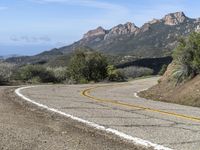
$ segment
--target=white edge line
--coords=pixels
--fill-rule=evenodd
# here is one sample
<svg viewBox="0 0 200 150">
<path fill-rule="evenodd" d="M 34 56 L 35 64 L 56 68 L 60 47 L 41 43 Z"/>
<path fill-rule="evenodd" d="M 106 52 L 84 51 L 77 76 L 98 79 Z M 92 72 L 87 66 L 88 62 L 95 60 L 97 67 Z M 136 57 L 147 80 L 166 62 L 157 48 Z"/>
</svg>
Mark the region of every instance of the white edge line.
<svg viewBox="0 0 200 150">
<path fill-rule="evenodd" d="M 161 145 L 155 144 L 151 142 L 135 137 L 133 137 L 117 130 L 111 128 L 107 128 L 101 125 L 99 125 L 95 123 L 79 118 L 69 114 L 63 112 L 53 108 L 51 108 L 45 105 L 39 103 L 35 101 L 28 98 L 22 94 L 21 95 L 20 91 L 25 89 L 37 87 L 35 86 L 29 86 L 27 87 L 22 87 L 15 90 L 15 93 L 20 97 L 28 102 L 33 104 L 44 109 L 48 110 L 71 119 L 84 124 L 88 126 L 104 132 L 113 134 L 123 139 L 133 143 L 139 146 L 142 146 L 148 148 L 154 148 L 156 150 L 173 150 L 170 148 L 168 148 Z M 138 93 L 134 94 L 137 95 L 137 94 Z"/>
<path fill-rule="evenodd" d="M 138 92 L 139 94 L 140 92 L 148 90 L 150 88 L 145 88 L 147 89 L 143 89 L 139 91 L 134 93 L 134 96 L 137 98 L 141 98 L 138 96 Z"/>
</svg>

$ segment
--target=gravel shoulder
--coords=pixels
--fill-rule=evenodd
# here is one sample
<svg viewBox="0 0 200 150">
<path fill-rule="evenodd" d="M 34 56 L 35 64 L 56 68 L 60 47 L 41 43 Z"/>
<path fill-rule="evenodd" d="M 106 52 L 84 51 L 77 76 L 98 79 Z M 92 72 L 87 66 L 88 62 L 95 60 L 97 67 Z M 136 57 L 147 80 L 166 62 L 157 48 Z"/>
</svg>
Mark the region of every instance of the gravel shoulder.
<svg viewBox="0 0 200 150">
<path fill-rule="evenodd" d="M 112 150 L 120 149 L 143 150 L 143 148 L 134 146 L 119 139 L 106 134 L 96 132 L 95 130 L 89 129 L 78 124 L 74 122 L 69 119 L 63 118 L 55 114 L 52 114 L 43 110 L 41 110 L 24 102 L 14 94 L 14 87 L 0 87 L 0 115 L 1 113 L 0 122 L 0 149 L 3 150 L 5 149 L 14 150 L 18 149 L 23 150 L 31 149 L 36 150 L 46 150 L 44 149 L 53 150 L 60 150 L 64 149 L 71 150 L 91 150 L 95 149 L 99 150 L 106 149 Z"/>
</svg>

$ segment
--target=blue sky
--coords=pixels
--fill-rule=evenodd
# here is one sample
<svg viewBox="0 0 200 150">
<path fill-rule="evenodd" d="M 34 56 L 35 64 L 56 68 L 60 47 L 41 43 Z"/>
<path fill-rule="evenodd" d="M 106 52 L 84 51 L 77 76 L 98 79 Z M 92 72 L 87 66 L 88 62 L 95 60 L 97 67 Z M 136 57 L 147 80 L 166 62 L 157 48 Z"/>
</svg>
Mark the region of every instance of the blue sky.
<svg viewBox="0 0 200 150">
<path fill-rule="evenodd" d="M 200 17 L 200 1 L 196 0 L 124 0 L 0 0 L 0 25 L 1 23 L 0 32 L 1 33 L 0 40 L 0 55 L 16 54 L 25 55 L 31 55 L 36 54 L 42 51 L 70 44 L 80 39 L 84 33 L 91 29 L 101 26 L 107 29 L 121 23 L 125 23 L 129 21 L 134 23 L 138 26 L 140 26 L 144 23 L 154 18 L 161 18 L 166 14 L 171 12 L 184 11 L 186 15 L 192 18 L 196 18 Z"/>
</svg>

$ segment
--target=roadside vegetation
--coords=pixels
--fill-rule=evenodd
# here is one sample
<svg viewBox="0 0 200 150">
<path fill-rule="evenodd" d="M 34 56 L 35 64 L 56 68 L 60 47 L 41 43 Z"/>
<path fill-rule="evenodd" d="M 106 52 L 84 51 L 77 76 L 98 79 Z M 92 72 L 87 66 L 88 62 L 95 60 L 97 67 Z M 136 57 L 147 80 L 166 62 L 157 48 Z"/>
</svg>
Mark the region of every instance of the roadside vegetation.
<svg viewBox="0 0 200 150">
<path fill-rule="evenodd" d="M 0 85 L 8 84 L 10 81 L 14 71 L 15 65 L 7 63 L 0 62 Z"/>
<path fill-rule="evenodd" d="M 166 71 L 163 76 L 159 81 L 159 83 L 155 86 L 151 88 L 146 91 L 140 92 L 140 96 L 150 99 L 158 100 L 163 101 L 193 106 L 200 107 L 200 33 L 195 32 L 188 36 L 190 37 L 182 38 L 180 39 L 179 44 L 174 50 L 173 55 L 173 62 L 168 66 Z"/>
<path fill-rule="evenodd" d="M 127 79 L 132 79 L 144 76 L 148 76 L 153 74 L 153 70 L 149 68 L 144 67 L 130 66 L 131 67 L 127 67 L 122 69 L 118 69 L 118 70 L 122 75 L 123 73 L 123 76 Z"/>
<path fill-rule="evenodd" d="M 200 33 L 193 32 L 188 38 L 182 38 L 179 43 L 179 44 L 176 49 L 175 49 L 173 54 L 174 62 L 176 65 L 172 75 L 174 78 L 177 84 L 184 82 L 193 78 L 200 73 Z"/>
<path fill-rule="evenodd" d="M 30 84 L 51 83 L 69 83 L 67 84 L 81 83 L 81 84 L 93 82 L 120 82 L 139 77 L 146 76 L 153 74 L 153 70 L 148 68 L 142 67 L 132 67 L 132 66 L 121 68 L 116 68 L 114 64 L 113 65 L 113 60 L 110 60 L 110 56 L 107 56 L 101 53 L 87 47 L 83 47 L 85 48 L 80 48 L 74 51 L 74 53 L 70 55 L 70 58 L 67 64 L 66 65 L 58 66 L 55 64 L 51 67 L 45 64 L 31 64 L 20 66 L 14 65 L 7 63 L 0 63 L 0 85 L 5 84 L 11 83 L 22 84 Z M 53 59 L 52 61 L 51 63 L 53 63 Z"/>
<path fill-rule="evenodd" d="M 91 81 L 97 82 L 100 81 L 104 80 L 107 76 L 107 65 L 108 67 L 107 59 L 104 55 L 98 52 L 87 50 L 84 51 L 80 49 L 75 52 L 70 61 L 69 64 L 68 70 L 70 79 L 77 82 L 78 83 L 87 83 Z"/>
<path fill-rule="evenodd" d="M 163 76 L 166 71 L 168 66 L 169 65 L 164 64 L 158 74 L 162 76 L 162 74 Z"/>
<path fill-rule="evenodd" d="M 22 67 L 14 74 L 14 78 L 17 80 L 19 80 L 23 82 L 34 83 L 41 83 L 56 82 L 56 79 L 54 75 L 54 72 L 51 70 L 46 69 L 44 66 L 38 65 L 28 65 L 23 67 Z"/>
</svg>

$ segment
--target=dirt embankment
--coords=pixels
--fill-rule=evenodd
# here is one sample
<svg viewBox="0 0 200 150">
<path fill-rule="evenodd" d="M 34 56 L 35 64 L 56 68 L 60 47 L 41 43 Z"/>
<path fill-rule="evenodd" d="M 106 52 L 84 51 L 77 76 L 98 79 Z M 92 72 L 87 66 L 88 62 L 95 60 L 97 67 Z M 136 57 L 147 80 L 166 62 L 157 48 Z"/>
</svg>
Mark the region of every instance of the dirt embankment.
<svg viewBox="0 0 200 150">
<path fill-rule="evenodd" d="M 52 114 L 28 105 L 28 104 L 23 103 L 21 99 L 15 96 L 14 92 L 14 88 L 0 87 L 0 115 L 1 113 L 0 122 L 0 149 L 2 150 L 6 149 L 13 150 L 41 150 L 45 149 L 52 150 L 89 150 L 95 150 L 110 149 L 108 150 L 124 149 L 139 150 L 144 148 L 139 148 L 131 144 L 129 144 L 117 139 L 109 137 L 108 135 L 99 134 L 92 130 L 82 127 L 77 123 L 72 121 L 65 118 L 60 117 L 55 114 Z"/>
<path fill-rule="evenodd" d="M 146 98 L 155 100 L 181 104 L 183 105 L 187 105 L 191 106 L 200 107 L 200 75 L 197 76 L 191 80 L 186 82 L 183 84 L 176 86 L 174 82 L 170 81 L 170 77 L 169 77 L 173 70 L 174 66 L 174 64 L 171 64 L 164 75 L 160 80 L 157 85 L 145 91 L 139 93 L 139 96 Z"/>
</svg>

